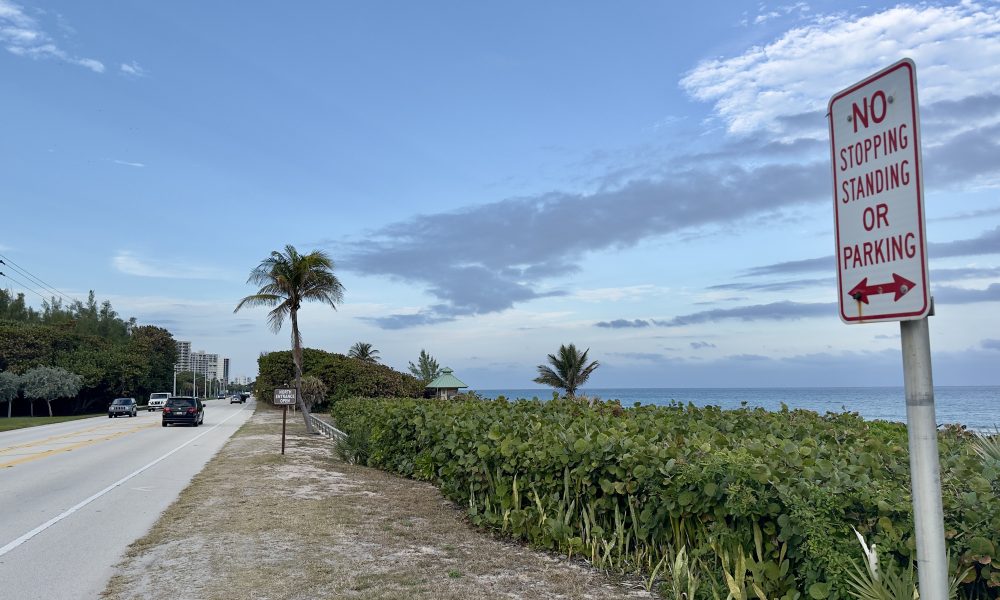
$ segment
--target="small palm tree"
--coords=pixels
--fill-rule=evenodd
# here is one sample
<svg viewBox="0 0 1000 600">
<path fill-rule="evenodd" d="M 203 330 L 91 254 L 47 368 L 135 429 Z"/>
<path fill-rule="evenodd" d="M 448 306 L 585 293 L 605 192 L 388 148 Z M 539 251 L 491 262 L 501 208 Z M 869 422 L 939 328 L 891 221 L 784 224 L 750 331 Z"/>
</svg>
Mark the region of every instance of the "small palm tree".
<svg viewBox="0 0 1000 600">
<path fill-rule="evenodd" d="M 274 251 L 251 272 L 247 282 L 261 287 L 258 292 L 241 299 L 233 313 L 245 306 L 265 306 L 274 307 L 268 314 L 268 323 L 275 334 L 280 330 L 286 318 L 290 319 L 292 327 L 292 346 L 296 388 L 301 390 L 302 368 L 302 348 L 297 313 L 304 301 L 317 301 L 328 304 L 336 310 L 336 304 L 342 302 L 344 289 L 340 281 L 333 272 L 334 264 L 326 253 L 318 250 L 302 256 L 292 245 L 286 245 L 284 252 Z M 299 393 L 297 403 L 302 412 L 308 432 L 313 433 L 308 410 Z"/>
<path fill-rule="evenodd" d="M 349 357 L 361 360 L 365 362 L 374 363 L 378 362 L 379 351 L 373 348 L 372 344 L 363 342 L 356 342 L 350 349 L 348 353 Z"/>
<path fill-rule="evenodd" d="M 537 365 L 539 376 L 532 381 L 559 389 L 564 389 L 568 397 L 573 397 L 578 388 L 584 384 L 592 373 L 600 364 L 596 360 L 587 365 L 587 356 L 590 348 L 580 354 L 573 343 L 567 346 L 561 345 L 557 355 L 549 354 L 548 361 L 553 366 Z"/>
</svg>

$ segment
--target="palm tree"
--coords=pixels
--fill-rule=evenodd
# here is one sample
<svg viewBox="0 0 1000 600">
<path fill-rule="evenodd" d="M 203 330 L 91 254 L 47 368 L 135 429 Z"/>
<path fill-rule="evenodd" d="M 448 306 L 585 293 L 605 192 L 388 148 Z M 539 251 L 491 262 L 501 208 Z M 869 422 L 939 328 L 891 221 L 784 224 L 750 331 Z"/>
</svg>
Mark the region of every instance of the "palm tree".
<svg viewBox="0 0 1000 600">
<path fill-rule="evenodd" d="M 554 369 L 544 365 L 537 365 L 539 375 L 533 382 L 565 390 L 568 397 L 573 397 L 577 389 L 585 383 L 591 374 L 600 365 L 596 360 L 586 365 L 589 348 L 580 354 L 573 343 L 567 346 L 561 345 L 557 355 L 548 354 L 548 360 Z"/>
<path fill-rule="evenodd" d="M 378 362 L 379 351 L 373 348 L 372 344 L 363 342 L 356 342 L 350 349 L 348 353 L 349 357 L 361 360 L 365 362 L 374 363 Z"/>
<path fill-rule="evenodd" d="M 275 250 L 251 272 L 247 282 L 261 287 L 257 292 L 242 299 L 234 309 L 234 313 L 246 306 L 265 306 L 274 307 L 268 314 L 268 323 L 275 334 L 280 330 L 286 317 L 290 318 L 292 329 L 292 346 L 296 389 L 301 389 L 302 369 L 302 348 L 297 313 L 304 301 L 317 301 L 328 304 L 336 310 L 336 304 L 342 302 L 344 289 L 340 281 L 333 272 L 334 263 L 325 252 L 317 250 L 305 255 L 300 255 L 292 245 L 286 245 L 284 253 Z M 302 399 L 301 394 L 297 394 L 297 404 L 302 412 L 308 432 L 313 433 L 309 412 Z"/>
</svg>

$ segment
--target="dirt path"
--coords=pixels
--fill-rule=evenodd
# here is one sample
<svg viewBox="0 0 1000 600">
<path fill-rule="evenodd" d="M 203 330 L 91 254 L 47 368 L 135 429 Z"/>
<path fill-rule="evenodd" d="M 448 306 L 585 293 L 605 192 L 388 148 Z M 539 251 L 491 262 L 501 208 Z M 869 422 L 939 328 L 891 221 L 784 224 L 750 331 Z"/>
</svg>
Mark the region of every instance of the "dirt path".
<svg viewBox="0 0 1000 600">
<path fill-rule="evenodd" d="M 267 600 L 337 598 L 379 599 L 564 598 L 615 599 L 652 597 L 640 587 L 618 583 L 584 565 L 493 538 L 470 528 L 459 511 L 430 484 L 400 478 L 374 469 L 347 464 L 336 458 L 329 439 L 306 435 L 300 420 L 290 418 L 286 455 L 280 455 L 280 412 L 259 409 L 172 505 L 149 534 L 132 545 L 101 597 L 112 600 L 141 599 Z"/>
</svg>

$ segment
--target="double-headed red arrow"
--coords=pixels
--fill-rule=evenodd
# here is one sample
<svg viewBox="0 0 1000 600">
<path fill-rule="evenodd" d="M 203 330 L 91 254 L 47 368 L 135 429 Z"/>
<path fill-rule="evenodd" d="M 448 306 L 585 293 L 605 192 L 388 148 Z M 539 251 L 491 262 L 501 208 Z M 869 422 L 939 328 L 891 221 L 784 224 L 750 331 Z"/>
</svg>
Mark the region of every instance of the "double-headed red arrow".
<svg viewBox="0 0 1000 600">
<path fill-rule="evenodd" d="M 893 281 L 890 283 L 870 285 L 867 284 L 867 277 L 863 278 L 860 283 L 849 291 L 849 296 L 858 301 L 868 304 L 868 296 L 887 293 L 894 293 L 894 301 L 897 301 L 915 286 L 914 282 L 908 280 L 900 275 L 893 273 Z"/>
</svg>

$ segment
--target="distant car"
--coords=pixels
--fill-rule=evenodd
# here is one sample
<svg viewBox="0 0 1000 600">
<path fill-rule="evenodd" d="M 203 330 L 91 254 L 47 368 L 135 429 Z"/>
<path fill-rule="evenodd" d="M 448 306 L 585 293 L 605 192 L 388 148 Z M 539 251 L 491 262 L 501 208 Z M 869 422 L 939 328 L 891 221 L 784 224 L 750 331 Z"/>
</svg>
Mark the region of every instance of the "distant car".
<svg viewBox="0 0 1000 600">
<path fill-rule="evenodd" d="M 204 405 L 201 400 L 193 397 L 173 396 L 168 398 L 163 408 L 162 419 L 162 427 L 166 427 L 170 424 L 176 424 L 181 423 L 196 426 L 204 423 Z"/>
<path fill-rule="evenodd" d="M 147 406 L 148 411 L 151 412 L 155 410 L 160 410 L 163 408 L 164 404 L 171 394 L 167 392 L 162 392 L 158 393 L 152 393 L 149 398 Z"/>
<path fill-rule="evenodd" d="M 133 417 L 137 416 L 137 406 L 135 398 L 116 398 L 111 404 L 108 409 L 108 416 L 109 418 L 121 416 L 126 416 Z"/>
<path fill-rule="evenodd" d="M 246 395 L 242 394 L 235 394 L 230 397 L 230 404 L 235 403 L 245 403 L 246 399 Z"/>
</svg>

